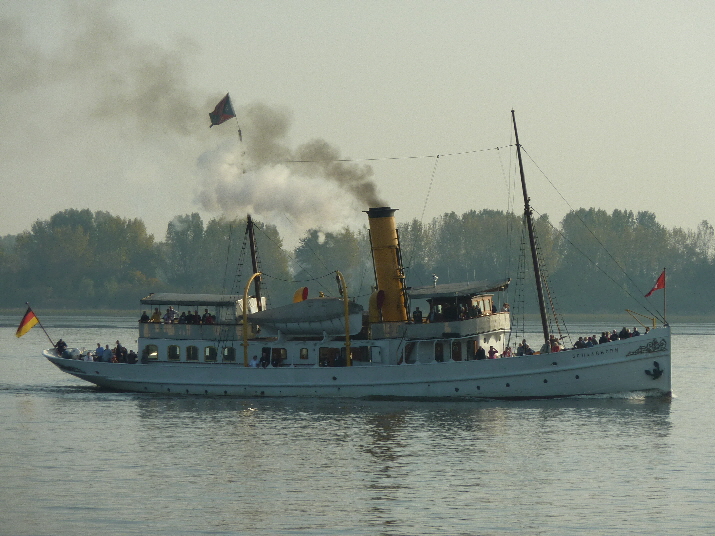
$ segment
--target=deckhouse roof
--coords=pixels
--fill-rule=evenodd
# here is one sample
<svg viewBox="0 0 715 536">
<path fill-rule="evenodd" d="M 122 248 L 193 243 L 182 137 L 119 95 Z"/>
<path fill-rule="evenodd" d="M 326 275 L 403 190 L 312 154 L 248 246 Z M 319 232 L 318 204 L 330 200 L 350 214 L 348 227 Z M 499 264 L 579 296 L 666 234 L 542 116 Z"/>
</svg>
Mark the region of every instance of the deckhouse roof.
<svg viewBox="0 0 715 536">
<path fill-rule="evenodd" d="M 408 288 L 407 292 L 410 298 L 417 299 L 451 298 L 456 297 L 470 297 L 482 294 L 504 290 L 510 285 L 510 279 L 495 281 L 482 281 L 466 283 L 439 284 L 435 286 L 415 287 Z"/>
<path fill-rule="evenodd" d="M 153 293 L 140 300 L 141 303 L 147 305 L 167 305 L 190 306 L 233 306 L 243 298 L 235 295 L 209 294 L 194 294 L 172 293 Z"/>
</svg>

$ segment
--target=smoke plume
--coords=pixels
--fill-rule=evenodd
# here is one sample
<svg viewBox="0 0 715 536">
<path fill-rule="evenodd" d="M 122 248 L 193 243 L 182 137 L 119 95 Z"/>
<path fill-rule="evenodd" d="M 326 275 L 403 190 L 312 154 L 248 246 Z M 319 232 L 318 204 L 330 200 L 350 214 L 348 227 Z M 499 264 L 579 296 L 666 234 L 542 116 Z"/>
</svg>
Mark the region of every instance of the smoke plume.
<svg viewBox="0 0 715 536">
<path fill-rule="evenodd" d="M 291 115 L 287 109 L 271 107 L 261 103 L 255 103 L 245 107 L 236 107 L 237 118 L 243 132 L 243 142 L 210 151 L 202 156 L 198 166 L 204 171 L 199 201 L 204 208 L 237 217 L 248 211 L 271 222 L 280 220 L 291 227 L 292 233 L 311 228 L 335 230 L 364 219 L 358 211 L 386 204 L 378 197 L 376 186 L 372 179 L 373 171 L 369 165 L 343 161 L 339 150 L 320 138 L 298 146 L 294 151 L 287 146 L 286 139 L 290 129 Z"/>
<path fill-rule="evenodd" d="M 209 130 L 208 114 L 228 88 L 217 88 L 213 95 L 202 94 L 190 81 L 191 66 L 199 47 L 194 43 L 180 39 L 170 47 L 138 40 L 127 22 L 117 17 L 111 3 L 67 2 L 65 14 L 72 23 L 45 48 L 33 43 L 20 20 L 0 18 L 0 90 L 13 114 L 42 105 L 44 123 L 28 124 L 23 145 L 53 144 L 54 150 L 75 167 L 64 178 L 54 173 L 58 185 L 47 188 L 61 206 L 63 194 L 71 202 L 104 209 L 121 210 L 124 203 L 139 211 L 142 204 L 151 207 L 152 214 L 127 214 L 143 218 L 157 218 L 156 211 L 182 210 L 187 198 L 214 215 L 243 216 L 247 213 L 297 234 L 309 228 L 334 229 L 365 220 L 358 211 L 386 204 L 379 199 L 371 166 L 341 160 L 340 150 L 319 138 L 291 149 L 287 140 L 292 121 L 289 110 L 260 103 L 243 105 L 235 92 L 232 98 L 244 139 L 239 143 L 234 120 Z M 115 179 L 102 182 L 114 190 L 101 192 L 83 188 L 83 181 L 102 179 L 98 172 Z M 0 130 L 13 133 L 17 119 L 5 113 Z M 131 201 L 126 192 L 143 193 L 136 185 L 155 190 L 144 193 L 146 199 Z M 0 157 L 19 159 L 17 148 L 0 151 Z M 176 211 L 157 216 L 168 222 Z M 62 181 L 74 189 L 61 187 Z"/>
</svg>

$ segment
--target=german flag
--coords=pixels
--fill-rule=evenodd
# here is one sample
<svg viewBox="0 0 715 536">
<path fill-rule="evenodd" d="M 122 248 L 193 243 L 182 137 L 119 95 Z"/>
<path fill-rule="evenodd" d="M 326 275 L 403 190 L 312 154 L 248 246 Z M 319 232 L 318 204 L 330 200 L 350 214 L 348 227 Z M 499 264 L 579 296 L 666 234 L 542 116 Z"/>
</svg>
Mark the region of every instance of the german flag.
<svg viewBox="0 0 715 536">
<path fill-rule="evenodd" d="M 21 337 L 27 333 L 32 327 L 39 323 L 39 321 L 33 311 L 28 307 L 27 311 L 23 317 L 19 326 L 16 332 L 16 337 Z"/>
</svg>

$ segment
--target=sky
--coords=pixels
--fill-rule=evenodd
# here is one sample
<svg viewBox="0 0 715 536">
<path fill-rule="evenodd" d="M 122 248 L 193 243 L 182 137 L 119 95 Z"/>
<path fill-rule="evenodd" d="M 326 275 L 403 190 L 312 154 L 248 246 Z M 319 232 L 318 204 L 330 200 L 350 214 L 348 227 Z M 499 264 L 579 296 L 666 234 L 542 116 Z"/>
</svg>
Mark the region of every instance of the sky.
<svg viewBox="0 0 715 536">
<path fill-rule="evenodd" d="M 35 222 L 67 208 L 102 210 L 124 218 L 141 218 L 158 241 L 164 238 L 169 220 L 198 211 L 204 219 L 251 216 L 276 225 L 290 246 L 310 227 L 333 231 L 366 223 L 363 211 L 374 205 L 397 207 L 397 221 L 429 220 L 446 212 L 490 209 L 518 211 L 511 111 L 515 110 L 532 206 L 557 224 L 569 210 L 581 207 L 653 212 L 663 226 L 695 229 L 703 219 L 715 224 L 714 102 L 715 3 L 703 1 L 385 1 L 128 0 L 109 2 L 2 0 L 0 14 L 0 185 L 2 192 L 0 236 L 28 231 Z M 211 128 L 208 113 L 229 92 L 238 117 Z"/>
</svg>

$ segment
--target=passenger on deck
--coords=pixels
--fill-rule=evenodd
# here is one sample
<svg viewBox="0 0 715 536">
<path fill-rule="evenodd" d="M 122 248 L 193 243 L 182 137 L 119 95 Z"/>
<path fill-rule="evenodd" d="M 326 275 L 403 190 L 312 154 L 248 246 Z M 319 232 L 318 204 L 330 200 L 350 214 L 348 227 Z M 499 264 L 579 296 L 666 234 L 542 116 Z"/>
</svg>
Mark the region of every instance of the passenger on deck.
<svg viewBox="0 0 715 536">
<path fill-rule="evenodd" d="M 557 352 L 561 350 L 560 344 L 558 340 L 555 336 L 551 335 L 550 340 L 550 346 L 551 346 L 550 350 L 552 353 Z"/>
<path fill-rule="evenodd" d="M 640 336 L 640 332 L 638 331 L 637 327 L 634 326 L 633 330 L 631 334 L 632 337 L 636 336 Z"/>
<path fill-rule="evenodd" d="M 136 364 L 138 361 L 138 355 L 133 351 L 135 350 L 130 350 L 127 356 L 127 363 L 132 364 Z"/>
<path fill-rule="evenodd" d="M 150 322 L 155 323 L 160 323 L 162 319 L 161 314 L 158 307 L 157 306 L 154 310 L 154 311 L 150 320 Z"/>
<path fill-rule="evenodd" d="M 143 311 L 143 312 L 140 318 L 139 322 L 144 323 L 148 323 L 150 320 L 150 318 L 146 311 Z"/>
<path fill-rule="evenodd" d="M 512 350 L 510 346 L 507 346 L 503 352 L 502 351 L 502 356 L 503 358 L 507 358 L 512 357 Z"/>
<path fill-rule="evenodd" d="M 270 360 L 268 352 L 264 351 L 261 358 L 260 359 L 260 365 L 262 368 L 266 368 L 270 364 Z"/>
<path fill-rule="evenodd" d="M 187 316 L 185 312 L 181 312 L 178 321 L 179 324 L 186 324 L 187 322 Z"/>
<path fill-rule="evenodd" d="M 254 368 L 258 368 L 259 365 L 259 361 L 257 355 L 254 355 L 249 362 L 249 367 Z"/>
<path fill-rule="evenodd" d="M 199 325 L 197 324 L 201 324 L 201 317 L 198 312 L 198 310 L 197 308 L 194 312 L 193 317 L 193 323 Z"/>
<path fill-rule="evenodd" d="M 62 356 L 63 352 L 67 349 L 67 344 L 61 339 L 59 339 L 55 346 L 57 351 L 58 355 Z"/>
<path fill-rule="evenodd" d="M 575 348 L 580 349 L 585 348 L 586 346 L 586 344 L 582 337 L 579 337 L 579 338 L 574 345 Z"/>
<path fill-rule="evenodd" d="M 610 340 L 608 335 L 607 332 L 602 332 L 601 336 L 599 339 L 599 344 L 603 344 L 609 342 Z"/>
<path fill-rule="evenodd" d="M 116 362 L 126 363 L 126 358 L 127 352 L 126 348 L 122 346 L 118 340 L 116 342 L 116 346 L 114 350 L 114 355 L 116 359 Z"/>
<path fill-rule="evenodd" d="M 97 347 L 94 352 L 95 358 L 94 360 L 97 361 L 101 360 L 103 354 L 103 350 L 104 350 L 101 344 L 102 343 L 97 343 Z"/>
<path fill-rule="evenodd" d="M 520 357 L 524 355 L 524 345 L 521 343 L 519 343 L 517 347 L 516 354 L 514 354 L 518 357 Z"/>
<path fill-rule="evenodd" d="M 615 329 L 614 329 L 610 335 L 610 341 L 618 341 L 619 339 L 618 333 L 617 333 Z"/>
<path fill-rule="evenodd" d="M 502 307 L 501 312 L 509 312 L 510 310 L 510 306 L 508 303 L 504 303 Z"/>
<path fill-rule="evenodd" d="M 489 359 L 497 359 L 499 356 L 499 354 L 497 350 L 492 346 L 490 346 L 490 349 L 488 353 Z"/>
<path fill-rule="evenodd" d="M 496 314 L 498 312 L 497 307 L 495 303 L 492 303 L 492 307 L 491 310 L 492 314 Z"/>
<path fill-rule="evenodd" d="M 475 354 L 475 358 L 478 360 L 482 360 L 486 359 L 486 353 L 484 348 L 480 345 L 477 350 Z"/>
<path fill-rule="evenodd" d="M 619 334 L 619 338 L 622 339 L 626 339 L 631 337 L 630 332 L 627 327 L 624 326 L 620 332 Z"/>
<path fill-rule="evenodd" d="M 413 317 L 413 322 L 416 324 L 421 324 L 423 320 L 422 313 L 418 306 L 414 309 L 412 317 Z"/>
<path fill-rule="evenodd" d="M 106 362 L 111 362 L 113 357 L 113 353 L 108 344 L 106 344 L 104 349 L 103 352 L 101 361 Z"/>
</svg>

